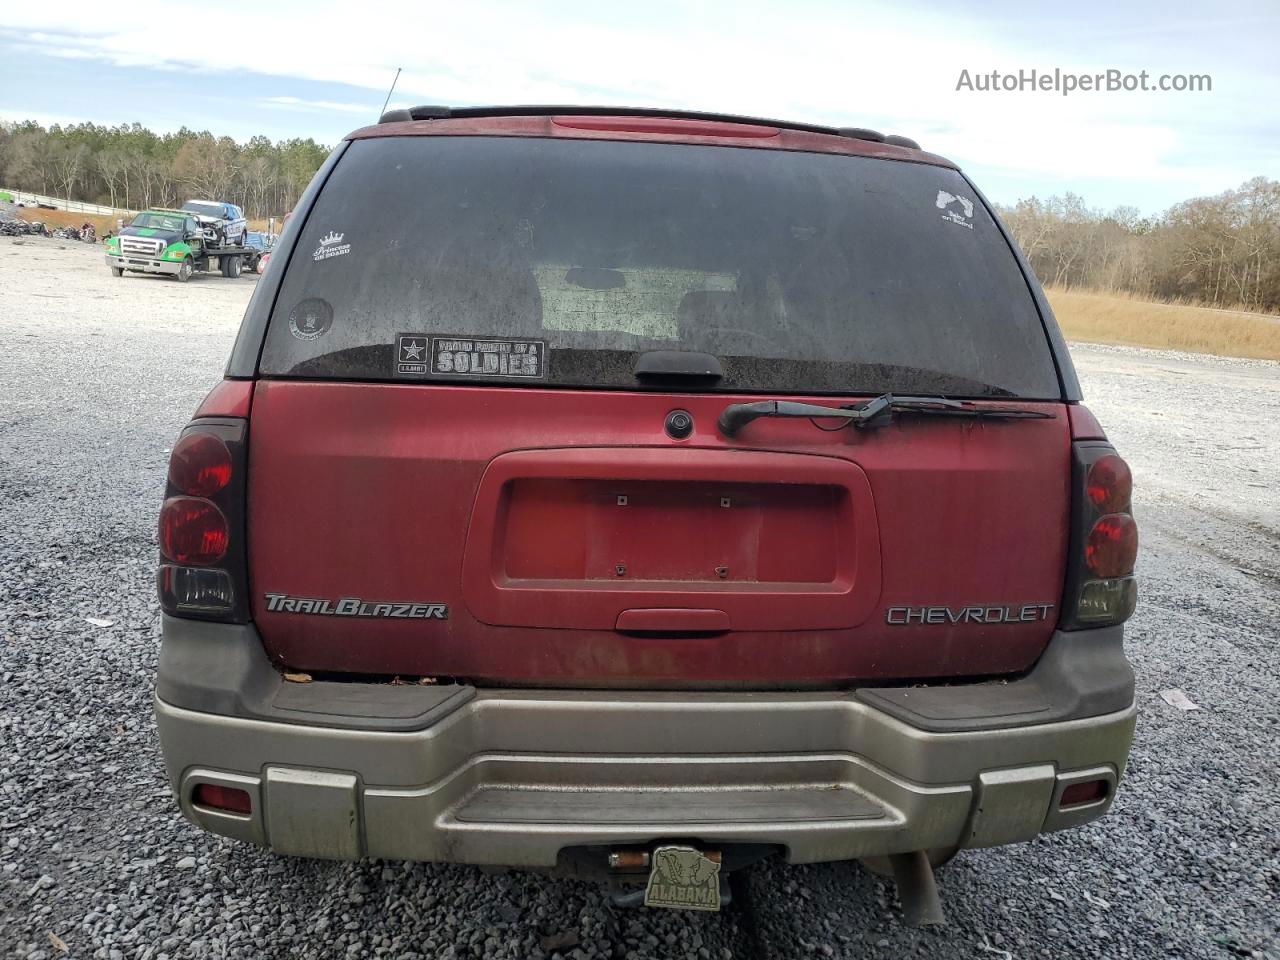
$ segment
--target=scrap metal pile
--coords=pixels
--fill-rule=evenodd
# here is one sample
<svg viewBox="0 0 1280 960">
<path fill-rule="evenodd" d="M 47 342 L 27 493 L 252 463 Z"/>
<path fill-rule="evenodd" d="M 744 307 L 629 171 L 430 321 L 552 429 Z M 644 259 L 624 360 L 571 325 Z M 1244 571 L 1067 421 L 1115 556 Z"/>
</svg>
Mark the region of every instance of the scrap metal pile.
<svg viewBox="0 0 1280 960">
<path fill-rule="evenodd" d="M 25 236 L 29 235 L 50 236 L 50 232 L 42 222 L 29 222 L 18 219 L 0 219 L 0 236 Z M 76 234 L 77 240 L 79 235 L 77 230 Z"/>
<path fill-rule="evenodd" d="M 40 236 L 93 243 L 97 242 L 96 230 L 92 224 L 86 223 L 83 227 L 65 226 L 52 231 L 43 222 L 37 221 L 30 222 L 12 217 L 0 209 L 0 236 L 16 237 L 25 236 Z"/>
</svg>

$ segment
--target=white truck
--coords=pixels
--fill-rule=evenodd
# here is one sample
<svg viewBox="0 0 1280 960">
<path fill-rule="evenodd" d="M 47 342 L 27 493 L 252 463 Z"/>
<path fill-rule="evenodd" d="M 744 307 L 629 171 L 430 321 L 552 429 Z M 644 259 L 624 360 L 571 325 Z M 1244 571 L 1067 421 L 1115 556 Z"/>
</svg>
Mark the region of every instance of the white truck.
<svg viewBox="0 0 1280 960">
<path fill-rule="evenodd" d="M 242 209 L 238 206 L 230 203 L 208 200 L 190 200 L 182 205 L 182 210 L 194 216 L 202 228 L 206 245 L 211 248 L 240 247 L 244 245 L 247 228 L 247 222 Z"/>
</svg>

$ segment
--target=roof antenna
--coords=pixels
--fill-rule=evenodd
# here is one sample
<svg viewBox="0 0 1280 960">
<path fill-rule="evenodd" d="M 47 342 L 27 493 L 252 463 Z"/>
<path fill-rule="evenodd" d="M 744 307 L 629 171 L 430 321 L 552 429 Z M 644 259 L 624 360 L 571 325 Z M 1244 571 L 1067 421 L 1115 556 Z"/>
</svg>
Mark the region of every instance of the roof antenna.
<svg viewBox="0 0 1280 960">
<path fill-rule="evenodd" d="M 401 72 L 401 68 L 398 66 L 395 77 L 388 92 L 383 108 L 379 115 L 386 112 L 387 105 L 398 81 L 399 76 Z"/>
</svg>

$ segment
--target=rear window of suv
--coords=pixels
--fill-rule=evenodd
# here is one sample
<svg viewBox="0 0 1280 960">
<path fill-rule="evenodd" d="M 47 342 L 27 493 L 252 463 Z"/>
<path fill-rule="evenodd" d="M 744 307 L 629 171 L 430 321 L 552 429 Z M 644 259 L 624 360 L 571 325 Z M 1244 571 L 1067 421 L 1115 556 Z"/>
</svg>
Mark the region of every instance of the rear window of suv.
<svg viewBox="0 0 1280 960">
<path fill-rule="evenodd" d="M 432 136 L 353 141 L 334 169 L 306 221 L 281 283 L 261 360 L 262 375 L 306 378 L 633 388 L 636 354 L 652 350 L 700 351 L 719 357 L 726 374 L 715 390 L 774 393 L 912 393 L 1057 399 L 1059 386 L 1050 347 L 1031 293 L 999 228 L 957 171 L 932 165 L 780 150 L 566 139 Z"/>
</svg>

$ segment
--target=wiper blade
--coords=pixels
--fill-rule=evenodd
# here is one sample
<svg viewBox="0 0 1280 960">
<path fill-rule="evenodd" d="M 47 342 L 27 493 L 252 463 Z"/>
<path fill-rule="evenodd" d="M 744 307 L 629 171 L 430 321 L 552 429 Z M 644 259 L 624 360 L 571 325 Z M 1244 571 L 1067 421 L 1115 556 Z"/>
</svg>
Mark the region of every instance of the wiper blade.
<svg viewBox="0 0 1280 960">
<path fill-rule="evenodd" d="M 761 417 L 783 417 L 812 419 L 817 417 L 842 419 L 846 421 L 846 425 L 884 415 L 890 410 L 891 395 L 887 394 L 859 405 L 835 408 L 801 402 L 773 400 L 729 405 L 722 411 L 717 421 L 720 432 L 729 437 L 736 435 L 743 427 Z"/>
<path fill-rule="evenodd" d="M 895 414 L 960 417 L 974 419 L 1051 419 L 1053 414 L 1018 409 L 977 407 L 962 401 L 939 397 L 896 397 L 891 394 L 885 394 L 860 404 L 832 407 L 793 401 L 772 400 L 730 405 L 723 410 L 717 422 L 720 433 L 732 438 L 747 424 L 762 417 L 844 420 L 838 427 L 819 427 L 825 430 L 836 430 L 849 428 L 870 429 L 891 423 Z"/>
</svg>

